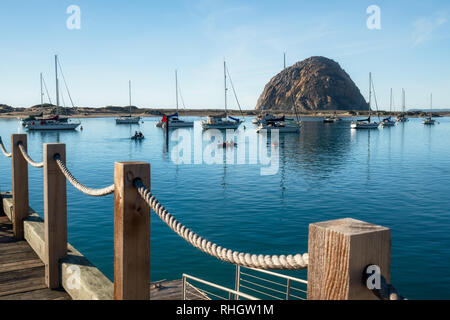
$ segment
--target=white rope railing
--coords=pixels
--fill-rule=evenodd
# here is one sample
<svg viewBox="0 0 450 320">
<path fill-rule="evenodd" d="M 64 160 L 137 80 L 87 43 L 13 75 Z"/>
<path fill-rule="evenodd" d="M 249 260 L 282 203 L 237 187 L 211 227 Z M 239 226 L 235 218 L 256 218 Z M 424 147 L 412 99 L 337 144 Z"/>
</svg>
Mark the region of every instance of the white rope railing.
<svg viewBox="0 0 450 320">
<path fill-rule="evenodd" d="M 25 160 L 32 166 L 36 168 L 43 168 L 44 164 L 43 162 L 38 163 L 36 162 L 30 157 L 25 149 L 25 148 L 21 142 L 19 142 L 18 145 L 18 147 L 22 154 Z"/>
<path fill-rule="evenodd" d="M 10 158 L 12 155 L 12 153 L 8 153 L 3 144 L 2 138 L 0 136 L 0 148 L 5 157 Z"/>
<path fill-rule="evenodd" d="M 260 269 L 274 269 L 297 270 L 307 268 L 308 262 L 308 254 L 284 255 L 259 255 L 239 252 L 224 248 L 201 237 L 177 221 L 159 202 L 143 184 L 140 179 L 135 179 L 134 184 L 144 201 L 146 201 L 150 207 L 170 228 L 191 245 L 202 251 L 223 261 L 242 266 Z"/>
<path fill-rule="evenodd" d="M 90 196 L 96 197 L 100 197 L 108 195 L 114 193 L 114 184 L 104 188 L 100 189 L 93 189 L 85 186 L 78 181 L 71 173 L 65 165 L 61 160 L 59 155 L 55 155 L 55 160 L 59 168 L 68 181 L 77 189 L 83 193 Z"/>
</svg>

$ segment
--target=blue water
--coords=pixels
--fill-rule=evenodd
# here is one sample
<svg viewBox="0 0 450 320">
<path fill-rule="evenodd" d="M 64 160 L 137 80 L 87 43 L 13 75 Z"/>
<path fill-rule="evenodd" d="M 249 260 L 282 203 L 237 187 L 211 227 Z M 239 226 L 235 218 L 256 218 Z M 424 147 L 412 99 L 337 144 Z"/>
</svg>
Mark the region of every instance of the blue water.
<svg viewBox="0 0 450 320">
<path fill-rule="evenodd" d="M 308 223 L 351 217 L 391 228 L 392 241 L 391 280 L 401 293 L 411 299 L 450 299 L 450 293 L 450 168 L 450 118 L 439 118 L 440 124 L 425 128 L 418 118 L 392 128 L 352 132 L 348 120 L 337 124 L 326 124 L 312 119 L 305 122 L 300 135 L 290 134 L 280 136 L 279 151 L 280 157 L 278 174 L 262 176 L 258 164 L 176 164 L 171 160 L 172 149 L 177 143 L 172 141 L 166 150 L 163 131 L 155 126 L 156 118 L 146 118 L 140 126 L 117 126 L 112 118 L 82 120 L 83 131 L 54 133 L 34 132 L 28 134 L 29 153 L 37 161 L 42 160 L 42 143 L 62 142 L 67 144 L 67 166 L 81 182 L 91 187 L 103 187 L 113 183 L 114 162 L 138 160 L 150 162 L 152 167 L 152 191 L 165 206 L 182 222 L 201 235 L 225 247 L 241 251 L 268 254 L 287 254 L 307 251 Z M 93 198 L 83 195 L 68 184 L 68 207 L 69 241 L 109 277 L 113 278 L 113 197 Z M 178 279 L 185 273 L 232 287 L 234 279 L 234 268 L 200 252 L 183 241 L 153 214 L 151 228 L 151 280 Z M 29 167 L 30 204 L 38 213 L 43 213 L 42 170 Z M 0 133 L 8 150 L 11 133 L 23 132 L 17 121 L 1 119 Z M 0 155 L 0 190 L 11 190 L 10 160 Z M 141 142 L 134 142 L 129 139 L 136 129 L 142 131 L 147 138 Z M 247 118 L 246 130 L 255 130 Z M 306 278 L 305 271 L 293 273 L 302 278 Z"/>
</svg>

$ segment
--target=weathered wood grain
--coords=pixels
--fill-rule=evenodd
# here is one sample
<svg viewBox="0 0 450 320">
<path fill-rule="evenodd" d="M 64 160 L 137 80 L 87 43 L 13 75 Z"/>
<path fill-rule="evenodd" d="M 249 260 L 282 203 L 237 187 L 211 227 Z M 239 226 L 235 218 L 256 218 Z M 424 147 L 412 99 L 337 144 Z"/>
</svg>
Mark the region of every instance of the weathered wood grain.
<svg viewBox="0 0 450 320">
<path fill-rule="evenodd" d="M 63 300 L 70 299 L 69 295 L 63 291 L 57 291 L 48 289 L 45 283 L 45 269 L 44 264 L 37 255 L 31 248 L 26 241 L 18 241 L 14 237 L 11 223 L 8 219 L 4 219 L 0 215 L 0 229 L 5 237 L 0 244 L 0 300 Z"/>
<path fill-rule="evenodd" d="M 133 184 L 134 180 L 137 178 L 141 179 L 146 186 L 150 187 L 150 164 L 142 162 L 117 162 L 115 165 L 115 187 L 114 198 L 115 202 L 114 217 L 114 299 L 119 300 L 149 300 L 149 294 L 148 285 L 150 282 L 150 209 L 147 203 L 141 198 Z"/>
<path fill-rule="evenodd" d="M 13 206 L 13 229 L 15 238 L 20 240 L 24 238 L 23 227 L 23 220 L 28 216 L 29 208 L 28 179 L 28 164 L 22 154 L 17 144 L 21 141 L 26 151 L 27 147 L 27 134 L 11 134 L 12 172 L 12 184 Z"/>
<path fill-rule="evenodd" d="M 54 157 L 55 155 L 59 154 L 61 160 L 65 163 L 66 159 L 65 144 L 56 143 L 54 144 L 44 144 L 44 214 L 45 236 L 45 277 L 48 288 L 53 289 L 60 287 L 61 285 L 60 281 L 61 277 L 60 273 L 59 260 L 65 257 L 67 253 L 67 206 L 66 179 L 59 169 Z"/>
<path fill-rule="evenodd" d="M 309 255 L 308 274 L 308 300 L 356 300 L 377 299 L 369 290 L 363 280 L 363 272 L 367 266 L 373 264 L 380 267 L 382 275 L 389 281 L 390 271 L 390 229 L 353 219 L 342 219 L 310 224 L 309 229 L 308 251 Z"/>
</svg>

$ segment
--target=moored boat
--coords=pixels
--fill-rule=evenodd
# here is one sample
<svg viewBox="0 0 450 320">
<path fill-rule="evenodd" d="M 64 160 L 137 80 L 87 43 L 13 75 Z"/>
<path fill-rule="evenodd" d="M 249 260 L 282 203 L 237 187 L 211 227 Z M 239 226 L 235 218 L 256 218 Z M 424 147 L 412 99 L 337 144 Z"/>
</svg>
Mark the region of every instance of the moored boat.
<svg viewBox="0 0 450 320">
<path fill-rule="evenodd" d="M 370 72 L 369 75 L 369 100 L 368 104 L 369 110 L 369 115 L 367 119 L 363 119 L 354 121 L 351 122 L 351 129 L 376 129 L 380 126 L 378 122 L 371 122 L 371 113 L 370 115 L 371 109 L 371 100 L 373 83 L 372 80 L 372 76 Z M 378 106 L 377 109 L 378 111 Z"/>
<path fill-rule="evenodd" d="M 432 95 L 431 93 L 430 100 L 430 111 L 429 116 L 425 118 L 422 122 L 424 125 L 434 125 L 436 121 L 433 119 L 432 118 Z"/>
<path fill-rule="evenodd" d="M 59 116 L 59 89 L 58 68 L 59 64 L 57 55 L 55 55 L 55 68 L 56 90 L 56 116 L 51 118 L 43 119 L 37 119 L 26 122 L 25 127 L 28 130 L 75 130 L 79 125 L 80 127 L 81 122 L 69 122 L 67 118 L 63 118 Z M 43 98 L 42 85 L 43 79 L 41 73 L 41 105 L 43 109 Z"/>
<path fill-rule="evenodd" d="M 141 117 L 137 116 L 132 116 L 131 105 L 132 107 L 131 90 L 131 81 L 129 81 L 129 115 L 120 117 L 115 119 L 117 125 L 118 124 L 139 124 Z"/>
<path fill-rule="evenodd" d="M 236 129 L 242 124 L 242 120 L 228 115 L 227 104 L 227 93 L 228 89 L 227 84 L 227 70 L 226 63 L 224 60 L 224 82 L 225 86 L 224 90 L 225 94 L 224 93 L 225 103 L 224 108 L 226 113 L 222 115 L 212 115 L 207 117 L 206 121 L 203 121 L 201 125 L 204 130 L 209 129 Z M 236 94 L 235 96 L 237 101 Z"/>
</svg>

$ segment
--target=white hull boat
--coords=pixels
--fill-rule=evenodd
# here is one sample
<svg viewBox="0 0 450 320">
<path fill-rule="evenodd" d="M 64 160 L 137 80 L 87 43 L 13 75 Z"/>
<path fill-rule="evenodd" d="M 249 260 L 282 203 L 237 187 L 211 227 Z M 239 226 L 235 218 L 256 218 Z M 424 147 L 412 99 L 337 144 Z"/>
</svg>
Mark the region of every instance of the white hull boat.
<svg viewBox="0 0 450 320">
<path fill-rule="evenodd" d="M 223 129 L 221 130 L 230 129 L 237 129 L 240 125 L 242 123 L 234 121 L 226 120 L 225 120 L 221 118 L 217 118 L 214 120 L 207 121 L 202 123 L 202 128 L 205 129 Z"/>
<path fill-rule="evenodd" d="M 282 122 L 278 122 L 276 123 L 260 124 L 256 131 L 258 133 L 262 131 L 263 130 L 267 130 L 269 131 L 274 130 L 278 130 L 280 134 L 281 133 L 299 133 L 302 126 L 301 122 L 293 123 L 289 123 L 289 124 Z"/>
<path fill-rule="evenodd" d="M 430 118 L 427 118 L 425 119 L 421 122 L 425 125 L 433 125 L 435 124 L 435 120 Z"/>
<path fill-rule="evenodd" d="M 69 122 L 67 117 L 63 118 L 59 116 L 59 91 L 58 68 L 58 57 L 59 56 L 55 55 L 55 68 L 56 90 L 56 116 L 52 118 L 44 119 L 26 119 L 22 121 L 22 122 L 27 130 L 33 130 L 48 131 L 59 130 L 57 131 L 66 130 L 74 130 L 81 125 L 81 122 Z M 43 107 L 43 93 L 42 89 L 43 79 L 41 72 L 41 105 L 43 109 Z M 43 116 L 43 110 L 42 111 Z"/>
<path fill-rule="evenodd" d="M 236 130 L 240 126 L 243 121 L 234 117 L 228 116 L 227 107 L 227 90 L 228 92 L 227 83 L 227 70 L 226 63 L 224 60 L 224 72 L 225 96 L 224 94 L 225 102 L 224 107 L 225 111 L 225 115 L 215 116 L 208 116 L 206 121 L 202 121 L 201 125 L 204 130 L 211 129 L 217 129 L 221 130 L 232 129 Z M 236 101 L 237 97 L 235 93 Z M 233 89 L 234 92 L 234 86 Z"/>
<path fill-rule="evenodd" d="M 29 123 L 24 127 L 29 130 L 75 130 L 81 123 L 62 122 L 54 121 L 55 122 L 48 121 L 42 120 L 44 121 L 38 121 L 30 123 Z"/>
<path fill-rule="evenodd" d="M 117 125 L 118 124 L 139 124 L 141 119 L 141 117 L 137 116 L 132 116 L 131 113 L 132 100 L 131 95 L 131 81 L 129 81 L 129 110 L 130 114 L 127 116 L 123 116 L 115 119 Z"/>
<path fill-rule="evenodd" d="M 380 125 L 376 122 L 352 122 L 351 124 L 351 128 L 354 129 L 377 129 L 379 126 Z"/>
<path fill-rule="evenodd" d="M 115 118 L 116 124 L 139 124 L 139 123 L 141 119 L 140 117 L 120 117 L 122 118 Z"/>
</svg>

